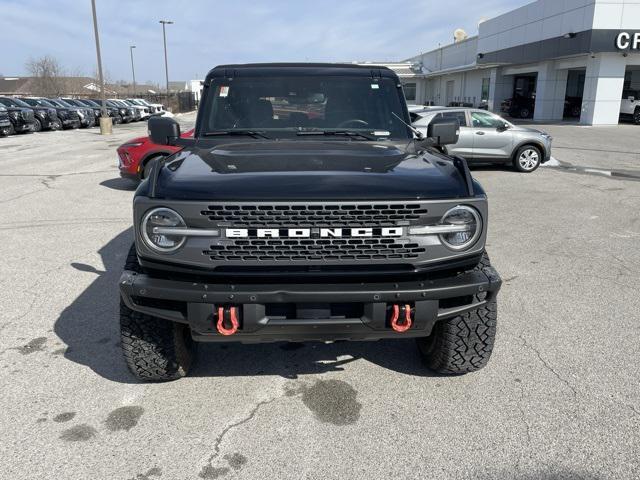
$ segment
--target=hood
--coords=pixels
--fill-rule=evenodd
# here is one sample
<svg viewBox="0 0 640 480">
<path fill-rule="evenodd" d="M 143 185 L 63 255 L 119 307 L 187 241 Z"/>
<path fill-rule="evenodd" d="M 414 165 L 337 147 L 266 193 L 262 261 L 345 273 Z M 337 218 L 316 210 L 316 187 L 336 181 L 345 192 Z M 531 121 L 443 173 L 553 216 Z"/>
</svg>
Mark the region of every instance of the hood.
<svg viewBox="0 0 640 480">
<path fill-rule="evenodd" d="M 514 125 L 511 129 L 512 131 L 519 132 L 523 132 L 537 134 L 543 134 L 544 132 L 540 130 L 528 127 L 521 126 L 517 125 Z"/>
<path fill-rule="evenodd" d="M 444 157 L 428 153 L 407 153 L 402 146 L 386 143 L 331 141 L 284 140 L 229 143 L 206 148 L 202 146 L 189 147 L 176 154 L 160 173 L 156 187 L 156 196 L 161 198 L 203 200 L 236 201 L 338 200 L 347 199 L 385 200 L 455 198 L 468 196 L 465 182 L 459 171 Z"/>
</svg>

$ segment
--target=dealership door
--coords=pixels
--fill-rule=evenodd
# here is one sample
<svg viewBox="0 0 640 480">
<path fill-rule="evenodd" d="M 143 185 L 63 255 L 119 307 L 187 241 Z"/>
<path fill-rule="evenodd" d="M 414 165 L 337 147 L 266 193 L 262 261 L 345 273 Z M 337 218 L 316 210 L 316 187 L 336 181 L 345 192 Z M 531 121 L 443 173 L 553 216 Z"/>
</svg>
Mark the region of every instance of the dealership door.
<svg viewBox="0 0 640 480">
<path fill-rule="evenodd" d="M 510 115 L 517 118 L 530 118 L 534 117 L 537 81 L 537 73 L 532 73 L 530 74 L 518 75 L 514 77 L 514 90 L 512 100 L 511 102 Z"/>
<path fill-rule="evenodd" d="M 582 112 L 582 104 L 586 73 L 586 69 L 568 70 L 567 83 L 563 118 L 568 119 L 579 119 Z"/>
<path fill-rule="evenodd" d="M 447 81 L 446 86 L 446 105 L 444 106 L 450 106 L 453 101 L 454 91 L 455 85 L 455 81 Z"/>
</svg>

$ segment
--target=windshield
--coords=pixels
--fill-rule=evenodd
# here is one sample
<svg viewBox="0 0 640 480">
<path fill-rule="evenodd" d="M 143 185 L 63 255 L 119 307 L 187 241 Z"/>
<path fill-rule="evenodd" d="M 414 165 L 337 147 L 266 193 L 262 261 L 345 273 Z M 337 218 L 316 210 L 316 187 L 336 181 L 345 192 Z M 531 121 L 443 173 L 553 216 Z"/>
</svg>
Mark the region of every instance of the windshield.
<svg viewBox="0 0 640 480">
<path fill-rule="evenodd" d="M 224 131 L 256 130 L 273 132 L 268 136 L 275 137 L 279 131 L 284 135 L 304 131 L 326 132 L 337 131 L 360 132 L 380 137 L 410 139 L 408 128 L 394 115 L 405 118 L 400 91 L 393 79 L 364 77 L 294 75 L 281 77 L 244 77 L 229 79 L 214 79 L 210 87 L 202 118 L 201 134 Z"/>
<path fill-rule="evenodd" d="M 9 100 L 11 99 L 5 98 L 0 98 L 0 103 L 8 107 L 12 106 L 16 106 Z"/>
<path fill-rule="evenodd" d="M 12 98 L 13 103 L 17 105 L 18 106 L 23 107 L 30 108 L 30 105 L 18 98 Z"/>
<path fill-rule="evenodd" d="M 61 105 L 61 106 L 69 108 L 70 107 L 74 107 L 74 106 L 61 99 L 56 99 L 55 102 Z"/>
<path fill-rule="evenodd" d="M 30 106 L 36 106 L 53 107 L 53 105 L 45 101 L 46 100 L 31 98 L 26 98 L 22 100 Z"/>
<path fill-rule="evenodd" d="M 46 101 L 57 107 L 62 108 L 68 108 L 68 106 L 57 100 L 51 99 L 47 99 Z"/>
</svg>

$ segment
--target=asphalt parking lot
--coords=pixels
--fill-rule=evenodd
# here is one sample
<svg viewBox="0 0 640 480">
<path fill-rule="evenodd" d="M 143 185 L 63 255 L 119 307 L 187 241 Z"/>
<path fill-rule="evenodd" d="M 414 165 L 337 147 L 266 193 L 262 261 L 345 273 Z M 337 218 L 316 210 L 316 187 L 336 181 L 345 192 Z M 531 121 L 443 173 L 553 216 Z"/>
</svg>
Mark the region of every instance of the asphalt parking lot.
<svg viewBox="0 0 640 480">
<path fill-rule="evenodd" d="M 0 314 L 0 478 L 5 479 L 346 479 L 367 478 L 582 480 L 640 478 L 640 182 L 633 178 L 605 175 L 597 170 L 640 172 L 640 127 L 626 125 L 610 129 L 549 126 L 558 147 L 554 154 L 562 166 L 523 175 L 499 167 L 473 170 L 490 195 L 491 221 L 488 250 L 505 283 L 499 297 L 498 338 L 490 365 L 478 373 L 452 378 L 434 376 L 421 365 L 413 342 L 200 346 L 198 366 L 190 377 L 168 384 L 140 384 L 128 373 L 119 346 L 117 281 L 130 243 L 132 185 L 117 175 L 115 147 L 131 137 L 145 134 L 146 124 L 118 126 L 111 137 L 100 137 L 98 129 L 44 133 L 0 139 L 0 218 L 2 310 Z M 193 124 L 193 114 L 177 118 L 186 126 Z"/>
</svg>

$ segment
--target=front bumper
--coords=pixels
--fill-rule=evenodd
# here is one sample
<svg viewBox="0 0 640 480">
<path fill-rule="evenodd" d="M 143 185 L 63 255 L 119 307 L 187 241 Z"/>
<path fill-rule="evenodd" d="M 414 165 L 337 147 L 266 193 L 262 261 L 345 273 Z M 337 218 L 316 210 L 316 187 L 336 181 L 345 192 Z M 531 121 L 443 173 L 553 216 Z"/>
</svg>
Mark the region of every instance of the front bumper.
<svg viewBox="0 0 640 480">
<path fill-rule="evenodd" d="M 13 122 L 13 127 L 15 131 L 15 132 L 19 133 L 28 132 L 34 131 L 35 125 L 34 123 L 26 122 L 22 120 L 18 120 Z"/>
<path fill-rule="evenodd" d="M 391 338 L 428 336 L 437 322 L 478 309 L 499 292 L 502 282 L 497 272 L 491 267 L 432 280 L 415 280 L 393 283 L 253 284 L 214 284 L 169 280 L 124 270 L 119 282 L 121 296 L 125 304 L 134 311 L 189 325 L 194 339 L 199 341 L 256 343 L 282 341 L 339 340 L 372 340 Z M 223 336 L 216 331 L 214 313 L 219 306 L 227 307 L 234 306 L 240 311 L 241 327 L 233 336 Z M 393 305 L 407 305 L 411 306 L 415 317 L 413 327 L 403 334 L 394 332 L 389 323 L 389 313 Z"/>
<path fill-rule="evenodd" d="M 79 119 L 66 118 L 65 119 L 61 119 L 62 127 L 65 129 L 71 129 L 80 128 L 81 124 L 81 123 Z"/>
<path fill-rule="evenodd" d="M 62 127 L 61 123 L 57 116 L 53 116 L 48 114 L 44 115 L 37 115 L 37 117 L 41 123 L 42 129 L 47 130 L 53 130 L 58 129 Z"/>
</svg>

